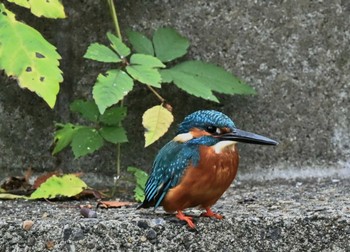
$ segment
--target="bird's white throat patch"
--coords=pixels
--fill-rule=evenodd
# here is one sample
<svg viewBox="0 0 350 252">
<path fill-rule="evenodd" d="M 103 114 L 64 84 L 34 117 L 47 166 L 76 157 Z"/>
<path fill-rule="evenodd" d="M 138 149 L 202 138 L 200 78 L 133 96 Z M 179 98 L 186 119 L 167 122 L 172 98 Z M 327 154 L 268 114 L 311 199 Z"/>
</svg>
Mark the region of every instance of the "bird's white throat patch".
<svg viewBox="0 0 350 252">
<path fill-rule="evenodd" d="M 173 140 L 173 141 L 180 142 L 186 142 L 192 139 L 193 139 L 193 135 L 189 132 L 187 133 L 183 133 L 176 136 Z"/>
<path fill-rule="evenodd" d="M 238 143 L 234 141 L 230 141 L 226 140 L 228 141 L 221 141 L 211 147 L 214 149 L 215 153 L 219 154 L 220 153 L 226 149 L 230 149 L 234 151 L 235 149 L 235 144 Z"/>
</svg>

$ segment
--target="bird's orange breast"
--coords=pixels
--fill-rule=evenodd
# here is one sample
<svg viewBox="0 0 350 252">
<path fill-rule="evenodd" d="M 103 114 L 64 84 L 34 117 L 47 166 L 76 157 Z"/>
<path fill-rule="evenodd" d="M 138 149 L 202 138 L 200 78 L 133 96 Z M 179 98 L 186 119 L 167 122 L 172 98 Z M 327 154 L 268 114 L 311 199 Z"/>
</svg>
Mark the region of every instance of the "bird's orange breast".
<svg viewBox="0 0 350 252">
<path fill-rule="evenodd" d="M 213 206 L 231 184 L 235 177 L 237 172 L 239 160 L 238 152 L 235 145 L 229 147 L 224 149 L 218 154 L 213 147 L 207 146 L 200 146 L 200 159 L 198 165 L 195 167 L 191 165 L 187 168 L 179 184 L 175 187 L 169 190 L 162 203 L 165 210 L 170 212 L 198 206 L 205 208 Z"/>
</svg>

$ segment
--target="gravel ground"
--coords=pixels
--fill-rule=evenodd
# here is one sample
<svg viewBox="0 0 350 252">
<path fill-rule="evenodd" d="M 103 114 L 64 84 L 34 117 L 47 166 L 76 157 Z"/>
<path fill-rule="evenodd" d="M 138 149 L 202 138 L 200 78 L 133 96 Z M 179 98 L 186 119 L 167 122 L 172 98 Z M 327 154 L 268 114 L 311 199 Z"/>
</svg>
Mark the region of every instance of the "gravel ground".
<svg viewBox="0 0 350 252">
<path fill-rule="evenodd" d="M 166 214 L 160 210 L 154 212 L 150 210 L 137 210 L 133 207 L 125 207 L 118 209 L 97 209 L 97 218 L 84 218 L 80 215 L 80 211 L 76 206 L 89 203 L 95 205 L 95 201 L 62 201 L 50 203 L 43 201 L 0 201 L 0 251 L 155 251 L 350 251 L 350 204 L 349 191 L 350 179 L 328 179 L 281 181 L 270 181 L 255 183 L 237 182 L 229 189 L 221 200 L 215 205 L 214 210 L 224 215 L 225 219 L 220 221 L 207 218 L 195 218 L 198 230 L 189 230 L 185 225 L 170 214 Z M 199 216 L 200 210 L 190 210 L 187 214 Z M 32 220 L 33 226 L 27 230 L 22 226 Z"/>
</svg>

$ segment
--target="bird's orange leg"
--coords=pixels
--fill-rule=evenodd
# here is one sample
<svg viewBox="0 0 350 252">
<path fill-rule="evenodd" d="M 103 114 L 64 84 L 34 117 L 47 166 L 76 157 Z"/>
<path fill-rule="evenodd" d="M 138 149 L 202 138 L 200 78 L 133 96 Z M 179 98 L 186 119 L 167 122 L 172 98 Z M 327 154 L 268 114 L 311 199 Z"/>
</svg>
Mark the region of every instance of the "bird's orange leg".
<svg viewBox="0 0 350 252">
<path fill-rule="evenodd" d="M 193 218 L 189 216 L 186 216 L 185 213 L 184 215 L 182 211 L 177 211 L 176 217 L 181 220 L 186 221 L 186 222 L 190 228 L 194 229 L 195 228 L 195 224 L 193 222 Z"/>
<path fill-rule="evenodd" d="M 205 208 L 206 212 L 201 214 L 202 217 L 213 217 L 217 219 L 223 219 L 223 216 L 219 214 L 212 212 L 213 211 L 209 208 L 211 207 L 207 207 Z"/>
</svg>

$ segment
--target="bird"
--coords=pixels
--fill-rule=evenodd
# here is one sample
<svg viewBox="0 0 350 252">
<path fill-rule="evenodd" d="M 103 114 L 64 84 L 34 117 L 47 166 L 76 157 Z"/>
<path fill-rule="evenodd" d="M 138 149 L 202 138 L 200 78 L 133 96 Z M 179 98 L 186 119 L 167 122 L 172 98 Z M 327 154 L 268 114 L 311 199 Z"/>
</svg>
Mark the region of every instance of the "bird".
<svg viewBox="0 0 350 252">
<path fill-rule="evenodd" d="M 205 210 L 200 216 L 222 219 L 222 215 L 213 212 L 211 208 L 220 198 L 229 187 L 236 176 L 239 162 L 239 156 L 237 148 L 237 142 L 267 145 L 278 145 L 276 141 L 260 135 L 238 129 L 233 121 L 226 115 L 221 112 L 214 110 L 199 110 L 185 117 L 182 123 L 180 123 L 176 136 L 161 149 L 154 160 L 151 172 L 145 185 L 145 199 L 137 208 L 145 208 L 154 207 L 154 210 L 161 206 L 167 212 L 175 212 L 178 219 L 186 222 L 190 229 L 196 228 L 192 217 L 184 214 L 184 210 L 191 208 L 198 207 Z"/>
</svg>

